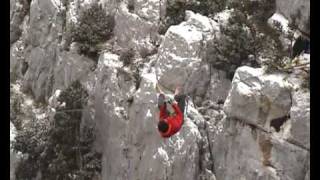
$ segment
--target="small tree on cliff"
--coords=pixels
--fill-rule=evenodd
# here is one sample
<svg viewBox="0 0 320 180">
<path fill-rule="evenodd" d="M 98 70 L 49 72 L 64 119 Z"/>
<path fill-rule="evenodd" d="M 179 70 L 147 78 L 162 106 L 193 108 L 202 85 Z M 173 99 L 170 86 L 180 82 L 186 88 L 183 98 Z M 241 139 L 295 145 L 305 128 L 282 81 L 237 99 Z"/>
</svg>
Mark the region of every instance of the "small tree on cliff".
<svg viewBox="0 0 320 180">
<path fill-rule="evenodd" d="M 115 23 L 114 16 L 110 15 L 107 15 L 105 11 L 102 6 L 97 3 L 93 3 L 89 8 L 81 12 L 80 14 L 78 23 L 72 24 L 70 25 L 69 34 L 69 39 L 73 42 L 79 43 L 79 53 L 83 54 L 91 58 L 97 59 L 98 54 L 99 50 L 99 43 L 102 43 L 111 38 L 113 34 L 113 30 Z"/>
<path fill-rule="evenodd" d="M 80 178 L 91 179 L 95 172 L 100 170 L 100 154 L 92 151 L 92 144 L 95 138 L 93 130 L 93 127 L 84 127 L 81 134 L 80 128 L 82 116 L 82 109 L 86 106 L 88 94 L 79 81 L 75 81 L 71 86 L 61 93 L 58 99 L 58 101 L 65 103 L 65 106 L 56 108 L 56 114 L 54 117 L 54 121 L 53 126 L 50 130 L 47 145 L 41 164 L 44 179 L 67 179 Z"/>
<path fill-rule="evenodd" d="M 228 5 L 229 7 L 233 8 L 233 10 L 227 24 L 221 26 L 221 35 L 207 44 L 207 50 L 204 56 L 204 60 L 209 63 L 215 68 L 225 70 L 227 73 L 229 78 L 232 79 L 234 73 L 237 68 L 242 65 L 248 65 L 256 67 L 262 64 L 266 64 L 267 70 L 272 71 L 281 69 L 284 65 L 283 60 L 284 56 L 285 56 L 281 42 L 279 39 L 280 33 L 276 30 L 271 28 L 267 23 L 268 18 L 275 12 L 275 4 L 274 0 L 268 4 L 266 0 L 259 1 L 241 0 L 231 0 Z M 261 59 L 268 59 L 266 61 L 261 62 Z"/>
</svg>

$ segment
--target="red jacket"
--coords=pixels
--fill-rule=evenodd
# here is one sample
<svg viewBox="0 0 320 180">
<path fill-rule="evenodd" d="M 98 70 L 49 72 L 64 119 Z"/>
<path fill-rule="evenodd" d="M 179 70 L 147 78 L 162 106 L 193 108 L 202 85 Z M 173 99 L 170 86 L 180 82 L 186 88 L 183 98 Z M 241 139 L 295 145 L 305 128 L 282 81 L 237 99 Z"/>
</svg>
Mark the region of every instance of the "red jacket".
<svg viewBox="0 0 320 180">
<path fill-rule="evenodd" d="M 178 132 L 181 128 L 183 123 L 183 115 L 177 103 L 173 102 L 175 103 L 172 103 L 172 106 L 175 112 L 176 113 L 172 116 L 168 116 L 168 115 L 166 112 L 166 108 L 164 105 L 160 107 L 160 121 L 165 121 L 167 122 L 169 127 L 167 131 L 168 132 L 163 133 L 159 131 L 162 137 L 169 137 L 173 135 Z"/>
</svg>

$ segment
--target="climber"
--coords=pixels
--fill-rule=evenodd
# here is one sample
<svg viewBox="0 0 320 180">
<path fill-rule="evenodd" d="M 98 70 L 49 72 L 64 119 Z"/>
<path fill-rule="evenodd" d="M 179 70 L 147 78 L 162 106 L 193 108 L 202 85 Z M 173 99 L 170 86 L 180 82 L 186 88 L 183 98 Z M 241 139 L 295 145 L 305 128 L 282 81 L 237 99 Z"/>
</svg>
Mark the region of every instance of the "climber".
<svg viewBox="0 0 320 180">
<path fill-rule="evenodd" d="M 175 91 L 174 98 L 174 100 L 170 99 L 166 101 L 164 93 L 160 90 L 159 86 L 157 84 L 157 88 L 160 93 L 158 97 L 158 107 L 160 111 L 159 117 L 158 128 L 159 131 L 162 137 L 167 138 L 173 135 L 178 132 L 181 128 L 183 124 L 184 120 L 184 111 L 185 105 L 186 95 L 180 93 L 181 91 L 181 87 L 177 87 Z"/>
</svg>

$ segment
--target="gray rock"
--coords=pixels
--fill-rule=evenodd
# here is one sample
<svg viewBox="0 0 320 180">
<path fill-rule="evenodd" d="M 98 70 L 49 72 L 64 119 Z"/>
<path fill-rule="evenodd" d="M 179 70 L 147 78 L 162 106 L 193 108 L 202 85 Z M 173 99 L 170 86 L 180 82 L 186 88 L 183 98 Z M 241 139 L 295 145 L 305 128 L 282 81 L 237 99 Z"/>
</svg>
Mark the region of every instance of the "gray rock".
<svg viewBox="0 0 320 180">
<path fill-rule="evenodd" d="M 276 7 L 278 12 L 282 14 L 288 19 L 291 21 L 289 22 L 294 22 L 298 27 L 301 30 L 308 34 L 310 34 L 310 1 L 306 0 L 292 0 L 294 1 L 288 0 L 276 0 Z M 295 16 L 296 19 L 295 20 L 291 17 Z"/>
<path fill-rule="evenodd" d="M 227 79 L 226 74 L 224 71 L 213 68 L 212 67 L 211 72 L 210 83 L 208 87 L 208 89 L 205 96 L 205 99 L 210 99 L 211 101 L 218 102 L 224 102 L 228 94 L 231 87 L 231 80 Z"/>
<path fill-rule="evenodd" d="M 259 131 L 255 129 L 252 129 L 248 126 L 238 121 L 230 119 L 225 119 L 223 125 L 223 131 L 216 136 L 212 146 L 212 151 L 214 155 L 214 160 L 215 174 L 217 179 L 223 179 L 227 177 L 229 179 L 277 179 L 275 172 L 273 172 L 267 167 L 263 165 L 263 154 L 260 149 L 258 141 L 259 141 Z"/>
<path fill-rule="evenodd" d="M 58 43 L 60 40 L 59 35 L 62 31 L 64 21 L 66 17 L 63 16 L 62 9 L 61 5 L 54 4 L 54 1 L 44 0 L 33 0 L 30 7 L 30 12 L 29 27 L 27 37 L 27 42 L 34 47 L 38 46 L 45 47 L 52 43 Z"/>
<path fill-rule="evenodd" d="M 99 125 L 98 130 L 100 135 L 98 141 L 102 146 L 103 157 L 102 170 L 102 179 L 108 178 L 115 179 L 137 178 L 138 179 L 155 179 L 159 178 L 176 179 L 197 179 L 198 167 L 193 165 L 198 161 L 199 150 L 197 144 L 200 139 L 200 135 L 196 125 L 187 118 L 184 125 L 180 132 L 170 139 L 162 139 L 156 129 L 157 121 L 157 110 L 155 105 L 156 101 L 155 80 L 154 73 L 150 73 L 142 74 L 142 80 L 139 89 L 135 91 L 133 81 L 127 81 L 125 84 L 123 79 L 117 77 L 121 63 L 117 62 L 117 56 L 109 54 L 105 54 L 100 59 L 96 73 L 97 82 L 91 95 L 95 100 L 93 107 L 95 114 L 95 120 Z M 129 105 L 123 100 L 133 95 L 133 102 Z M 127 112 L 126 117 L 120 113 L 121 109 Z M 111 164 L 108 162 L 115 162 Z"/>
<path fill-rule="evenodd" d="M 293 100 L 293 105 L 290 111 L 290 120 L 292 123 L 290 132 L 291 136 L 289 139 L 293 141 L 297 141 L 299 145 L 300 144 L 309 149 L 310 147 L 310 93 L 308 92 L 296 91 L 298 92 L 293 92 L 292 98 Z"/>
<path fill-rule="evenodd" d="M 122 3 L 120 3 L 119 8 L 115 15 L 115 21 L 117 22 L 114 28 L 114 34 L 118 44 L 119 45 L 124 48 L 134 48 L 139 49 L 142 47 L 149 49 L 153 46 L 154 46 L 151 42 L 156 39 L 157 35 L 157 28 L 156 21 L 147 21 L 141 17 L 139 15 L 130 13 L 127 9 L 126 4 Z"/>
<path fill-rule="evenodd" d="M 308 159 L 308 151 L 264 132 L 254 127 L 233 119 L 225 119 L 222 132 L 217 135 L 212 146 L 214 156 L 215 174 L 218 179 L 223 179 L 227 177 L 230 179 L 296 179 L 303 179 L 305 175 L 305 164 Z"/>
<path fill-rule="evenodd" d="M 309 149 L 310 147 L 310 91 L 307 89 L 302 89 L 300 84 L 304 81 L 301 74 L 295 74 L 297 75 L 292 75 L 288 80 L 289 82 L 294 84 L 296 88 L 292 91 L 291 95 L 292 99 L 292 106 L 290 110 L 290 120 L 287 128 L 286 128 L 284 136 L 291 142 L 304 148 Z"/>
<path fill-rule="evenodd" d="M 69 86 L 73 82 L 77 80 L 79 80 L 82 82 L 86 82 L 88 79 L 95 65 L 95 62 L 81 55 L 75 53 L 64 51 L 63 52 L 59 52 L 56 57 L 56 63 L 52 73 L 53 73 L 53 82 L 52 86 L 53 90 L 59 89 L 63 89 Z"/>
<path fill-rule="evenodd" d="M 309 151 L 308 151 L 297 146 L 282 140 L 278 138 L 271 138 L 272 150 L 271 149 L 270 163 L 274 166 L 278 173 L 279 177 L 281 177 L 281 179 L 304 179 L 306 174 L 305 166 L 309 159 Z"/>
<path fill-rule="evenodd" d="M 36 101 L 40 101 L 44 102 L 47 96 L 48 98 L 51 94 L 52 88 L 50 88 L 52 82 L 50 82 L 50 75 L 52 75 L 52 71 L 56 60 L 55 58 L 56 52 L 54 48 L 53 47 L 48 51 L 39 47 L 32 49 L 30 54 L 26 58 L 27 63 L 28 61 L 29 67 L 24 77 L 23 86 L 23 91 L 26 92 L 33 94 L 36 100 Z"/>
<path fill-rule="evenodd" d="M 23 62 L 27 62 L 25 61 L 25 57 L 24 50 L 25 46 L 24 46 L 22 41 L 17 41 L 17 42 L 13 44 L 10 48 L 10 81 L 14 81 L 23 77 L 22 70 L 22 66 Z"/>
<path fill-rule="evenodd" d="M 209 83 L 208 67 L 202 65 L 200 57 L 204 50 L 205 44 L 208 40 L 213 38 L 214 31 L 217 31 L 217 24 L 208 18 L 190 11 L 186 11 L 186 21 L 174 26 L 170 26 L 166 33 L 163 41 L 159 49 L 159 54 L 156 66 L 156 72 L 160 83 L 168 89 L 174 90 L 177 85 L 186 86 L 187 91 L 195 91 L 191 84 L 197 83 L 199 87 L 195 88 L 205 88 L 199 91 L 203 94 L 206 88 L 205 85 Z M 193 82 L 200 80 L 203 82 Z"/>
<path fill-rule="evenodd" d="M 83 79 L 90 71 L 90 67 L 94 66 L 92 62 L 84 57 L 76 54 L 65 52 L 60 52 L 58 47 L 54 45 L 48 47 L 48 49 L 43 49 L 39 47 L 32 49 L 31 53 L 26 59 L 29 65 L 29 67 L 24 77 L 23 87 L 25 91 L 30 91 L 34 96 L 36 101 L 47 101 L 53 92 L 57 89 L 63 89 L 67 87 L 74 81 L 78 79 Z"/>
<path fill-rule="evenodd" d="M 283 16 L 284 15 L 278 13 L 274 13 L 268 20 L 268 24 L 280 33 L 279 38 L 279 39 L 281 42 L 286 51 L 290 52 L 291 49 L 293 45 L 294 39 L 294 32 L 289 26 L 289 20 Z M 276 24 L 279 24 L 280 26 L 281 27 L 277 27 Z"/>
<path fill-rule="evenodd" d="M 194 103 L 199 106 L 202 104 L 202 99 L 205 94 L 206 94 L 210 80 L 210 74 L 208 65 L 199 65 L 201 66 L 197 69 L 199 70 L 194 70 L 190 76 L 189 76 L 188 80 L 184 86 L 184 92 L 192 97 L 197 97 L 194 99 Z"/>
<path fill-rule="evenodd" d="M 155 22 L 159 21 L 160 16 L 164 13 L 163 10 L 163 9 L 165 6 L 164 1 L 154 1 L 140 0 L 136 0 L 138 1 L 134 1 L 134 13 L 135 13 L 140 17 L 148 21 Z"/>
<path fill-rule="evenodd" d="M 306 172 L 305 179 L 303 180 L 310 180 L 310 157 L 308 157 L 308 161 L 306 165 L 306 169 L 305 167 Z"/>
<path fill-rule="evenodd" d="M 291 106 L 291 102 L 290 85 L 284 81 L 284 75 L 278 74 L 269 74 L 271 75 L 263 74 L 263 69 L 256 69 L 246 66 L 238 68 L 232 81 L 232 87 L 226 100 L 224 106 L 224 110 L 228 117 L 236 118 L 245 121 L 250 124 L 260 127 L 267 131 L 270 131 L 270 122 L 275 119 L 282 118 L 288 115 Z"/>
</svg>

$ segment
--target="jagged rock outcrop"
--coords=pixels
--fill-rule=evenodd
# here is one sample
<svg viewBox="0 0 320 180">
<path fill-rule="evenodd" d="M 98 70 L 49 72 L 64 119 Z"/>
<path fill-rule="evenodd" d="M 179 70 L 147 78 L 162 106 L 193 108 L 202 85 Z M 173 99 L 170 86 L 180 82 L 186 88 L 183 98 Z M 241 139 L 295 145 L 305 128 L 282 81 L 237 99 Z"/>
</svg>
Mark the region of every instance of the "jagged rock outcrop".
<svg viewBox="0 0 320 180">
<path fill-rule="evenodd" d="M 222 179 L 225 177 L 230 177 L 230 179 L 244 178 L 249 179 L 304 179 L 307 174 L 309 159 L 309 150 L 305 147 L 291 141 L 288 137 L 288 132 L 293 138 L 295 131 L 293 127 L 297 128 L 297 122 L 301 123 L 299 127 L 301 132 L 309 132 L 308 126 L 309 122 L 308 107 L 309 106 L 306 93 L 303 100 L 297 95 L 291 97 L 291 93 L 296 94 L 293 88 L 288 87 L 289 82 L 283 80 L 284 75 L 273 75 L 263 74 L 262 69 L 257 69 L 246 67 L 240 67 L 237 70 L 232 82 L 232 86 L 224 106 L 227 118 L 220 120 L 221 132 L 216 135 L 212 148 L 213 154 L 220 154 L 214 158 L 215 171 L 217 179 Z M 299 104 L 305 107 L 299 110 L 305 111 L 299 115 L 295 114 L 297 104 L 296 101 L 301 101 Z M 298 133 L 299 138 L 306 138 L 308 133 L 302 135 Z M 306 115 L 304 120 L 298 117 L 302 114 Z M 290 113 L 290 117 L 283 117 Z M 276 130 L 269 131 L 271 127 Z M 270 76 L 276 76 L 271 79 Z"/>
<path fill-rule="evenodd" d="M 303 179 L 305 175 L 304 167 L 306 162 L 301 162 L 302 159 L 306 160 L 309 152 L 289 143 L 278 139 L 278 137 L 271 136 L 264 132 L 247 124 L 241 122 L 235 119 L 225 119 L 223 125 L 222 132 L 216 136 L 214 144 L 212 147 L 213 154 L 217 154 L 219 155 L 214 157 L 215 171 L 217 179 L 223 179 L 227 177 L 231 179 L 236 179 L 240 178 L 251 179 Z M 290 155 L 284 153 L 290 153 Z"/>
<path fill-rule="evenodd" d="M 139 15 L 128 12 L 127 8 L 125 3 L 121 3 L 118 11 L 115 15 L 115 21 L 117 22 L 115 28 L 114 27 L 115 37 L 119 45 L 126 48 L 133 47 L 139 50 L 139 49 L 143 48 L 150 49 L 158 42 L 160 38 L 157 34 L 157 21 L 148 21 L 139 16 Z"/>
<path fill-rule="evenodd" d="M 251 124 L 269 132 L 270 130 L 272 120 L 273 121 L 284 118 L 285 119 L 289 112 L 291 106 L 291 102 L 290 85 L 284 81 L 285 76 L 280 74 L 278 75 L 270 74 L 272 75 L 264 75 L 262 68 L 256 69 L 246 66 L 238 68 L 236 72 L 232 81 L 232 87 L 226 100 L 224 105 L 224 109 L 228 117 L 236 118 L 244 121 L 249 124 Z"/>
<path fill-rule="evenodd" d="M 190 119 L 186 119 L 185 125 L 181 131 L 173 139 L 162 139 L 159 135 L 156 129 L 157 120 L 155 81 L 155 77 L 154 73 L 148 73 L 142 74 L 142 79 L 138 90 L 135 91 L 133 79 L 127 71 L 120 69 L 121 63 L 118 63 L 118 56 L 110 54 L 106 54 L 101 57 L 98 65 L 95 78 L 97 78 L 92 97 L 94 101 L 93 108 L 95 115 L 95 120 L 99 125 L 98 130 L 100 135 L 98 140 L 103 156 L 103 165 L 102 178 L 119 179 L 125 179 L 129 177 L 134 177 L 140 179 L 196 179 L 199 171 L 199 167 L 195 165 L 199 160 L 199 148 L 197 144 L 201 138 L 197 127 Z M 108 162 L 115 162 L 111 164 Z"/>
<path fill-rule="evenodd" d="M 219 30 L 219 28 L 216 22 L 199 14 L 196 14 L 190 11 L 186 11 L 186 21 L 174 26 L 170 26 L 165 35 L 163 42 L 159 48 L 159 50 L 156 67 L 157 76 L 161 84 L 168 89 L 174 90 L 176 85 L 184 86 L 187 93 L 196 93 L 195 96 L 203 96 L 209 83 L 210 83 L 209 67 L 201 62 L 201 56 L 205 49 L 206 42 L 214 37 L 213 34 Z"/>
</svg>

